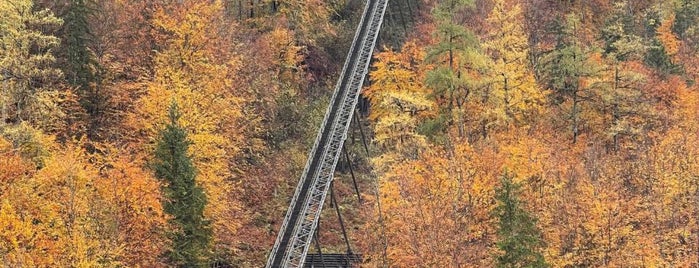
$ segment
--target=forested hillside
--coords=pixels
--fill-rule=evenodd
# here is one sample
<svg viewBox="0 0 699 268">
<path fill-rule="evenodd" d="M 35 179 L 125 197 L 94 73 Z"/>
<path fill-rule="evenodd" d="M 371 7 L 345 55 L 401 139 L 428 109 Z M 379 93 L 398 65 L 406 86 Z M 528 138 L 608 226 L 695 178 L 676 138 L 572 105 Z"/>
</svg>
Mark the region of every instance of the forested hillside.
<svg viewBox="0 0 699 268">
<path fill-rule="evenodd" d="M 338 165 L 334 188 L 339 200 L 326 202 L 319 235 L 324 252 L 346 252 L 335 209 L 341 211 L 353 251 L 362 254 L 364 267 L 699 267 L 699 0 L 390 0 L 360 107 L 347 141 L 347 158 Z M 271 250 L 348 51 L 365 2 L 353 0 L 0 0 L 0 267 L 263 267 Z M 361 201 L 356 198 L 349 173 L 358 178 Z M 368 137 L 368 153 L 360 136 Z"/>
</svg>

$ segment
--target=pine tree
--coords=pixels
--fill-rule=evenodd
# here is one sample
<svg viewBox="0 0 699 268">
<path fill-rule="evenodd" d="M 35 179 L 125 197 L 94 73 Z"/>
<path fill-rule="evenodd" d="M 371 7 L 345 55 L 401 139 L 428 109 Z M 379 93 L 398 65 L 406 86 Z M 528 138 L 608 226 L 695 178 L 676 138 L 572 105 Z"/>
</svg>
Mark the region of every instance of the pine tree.
<svg viewBox="0 0 699 268">
<path fill-rule="evenodd" d="M 63 16 L 64 22 L 64 44 L 66 63 L 64 66 L 64 71 L 67 81 L 73 86 L 77 88 L 76 92 L 80 98 L 80 103 L 92 120 L 90 126 L 90 131 L 88 134 L 93 137 L 94 133 L 98 128 L 96 119 L 101 112 L 103 104 L 106 102 L 105 97 L 100 92 L 100 67 L 90 47 L 92 40 L 95 38 L 93 34 L 88 21 L 95 12 L 91 0 L 71 0 L 65 15 Z"/>
<path fill-rule="evenodd" d="M 171 216 L 170 223 L 176 230 L 169 234 L 172 241 L 171 248 L 168 253 L 170 263 L 179 267 L 205 267 L 208 255 L 211 237 L 211 231 L 209 225 L 209 221 L 205 219 L 203 213 L 208 200 L 202 189 L 196 182 L 196 170 L 187 152 L 190 143 L 187 139 L 187 135 L 184 129 L 179 126 L 177 122 L 180 116 L 177 105 L 173 103 L 169 109 L 169 123 L 161 133 L 155 152 L 155 159 L 154 168 L 156 176 L 165 183 L 163 191 L 165 198 L 163 204 L 165 212 Z"/>
<path fill-rule="evenodd" d="M 501 185 L 496 191 L 496 197 L 498 204 L 495 210 L 495 215 L 499 219 L 498 232 L 499 241 L 497 243 L 497 247 L 503 253 L 497 257 L 497 267 L 509 268 L 510 267 L 533 267 L 540 268 L 549 266 L 546 262 L 540 250 L 544 245 L 540 232 L 536 226 L 537 220 L 526 211 L 518 197 L 519 185 L 513 182 L 513 176 L 505 172 L 501 179 Z"/>
<path fill-rule="evenodd" d="M 91 65 L 95 64 L 88 46 L 88 44 L 93 36 L 89 27 L 88 18 L 92 11 L 85 0 L 71 0 L 66 13 L 63 17 L 64 21 L 65 41 L 65 47 L 67 55 L 66 74 L 67 81 L 74 86 L 78 86 L 83 90 L 88 89 L 95 78 Z"/>
<path fill-rule="evenodd" d="M 673 32 L 683 39 L 699 40 L 699 26 L 697 26 L 699 23 L 699 1 L 691 0 L 678 0 L 675 10 L 676 14 L 676 19 L 672 26 Z M 699 44 L 695 44 L 695 46 Z"/>
<path fill-rule="evenodd" d="M 679 51 L 679 45 L 680 41 L 672 30 L 672 26 L 675 24 L 676 18 L 674 12 L 669 12 L 665 13 L 661 10 L 650 12 L 645 21 L 648 36 L 654 36 L 653 40 L 649 42 L 645 56 L 644 63 L 648 66 L 654 68 L 664 76 L 675 74 L 682 74 L 682 66 L 678 64 L 676 56 Z"/>
<path fill-rule="evenodd" d="M 472 1 L 468 0 L 444 0 L 439 3 L 433 11 L 437 26 L 435 34 L 439 41 L 429 49 L 427 59 L 431 62 L 436 63 L 436 68 L 428 74 L 427 82 L 434 90 L 433 96 L 440 102 L 451 108 L 462 105 L 464 99 L 467 95 L 465 82 L 460 71 L 465 68 L 469 61 L 465 59 L 473 50 L 477 49 L 478 42 L 474 34 L 455 19 L 459 13 L 473 5 Z"/>
</svg>

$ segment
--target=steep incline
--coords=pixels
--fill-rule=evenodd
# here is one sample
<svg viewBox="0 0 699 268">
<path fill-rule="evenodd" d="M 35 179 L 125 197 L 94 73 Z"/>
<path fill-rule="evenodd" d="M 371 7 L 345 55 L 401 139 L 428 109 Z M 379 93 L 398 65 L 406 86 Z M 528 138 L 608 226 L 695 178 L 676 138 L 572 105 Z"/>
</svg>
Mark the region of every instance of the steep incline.
<svg viewBox="0 0 699 268">
<path fill-rule="evenodd" d="M 335 168 L 341 152 L 342 145 L 346 137 L 352 115 L 358 99 L 358 95 L 369 67 L 369 64 L 388 2 L 388 0 L 369 0 L 366 6 L 329 106 L 306 165 L 305 169 L 294 194 L 274 246 L 268 260 L 266 267 L 302 267 L 326 197 Z"/>
</svg>

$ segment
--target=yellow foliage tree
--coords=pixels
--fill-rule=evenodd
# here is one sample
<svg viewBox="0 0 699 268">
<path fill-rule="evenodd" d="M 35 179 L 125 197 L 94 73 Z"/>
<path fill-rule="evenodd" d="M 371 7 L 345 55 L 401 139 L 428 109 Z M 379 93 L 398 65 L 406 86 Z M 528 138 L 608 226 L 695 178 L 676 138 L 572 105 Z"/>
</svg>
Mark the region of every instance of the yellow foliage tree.
<svg viewBox="0 0 699 268">
<path fill-rule="evenodd" d="M 508 5 L 505 0 L 496 0 L 487 20 L 492 28 L 492 32 L 484 46 L 494 60 L 491 72 L 491 87 L 486 97 L 488 103 L 492 108 L 488 113 L 493 125 L 507 125 L 511 122 L 519 123 L 533 120 L 534 115 L 541 111 L 546 96 L 537 85 L 529 64 L 529 52 L 527 38 L 523 28 L 523 22 L 522 12 L 519 4 Z"/>
<path fill-rule="evenodd" d="M 284 0 L 286 1 L 270 0 L 279 6 L 279 12 L 289 20 L 291 29 L 299 35 L 300 39 L 309 44 L 314 44 L 324 35 L 335 34 L 329 22 L 329 19 L 334 10 L 332 10 L 331 3 L 319 0 Z"/>
<path fill-rule="evenodd" d="M 143 142 L 152 142 L 166 121 L 167 115 L 167 107 L 174 101 L 178 104 L 182 113 L 179 124 L 186 130 L 192 143 L 189 152 L 198 171 L 197 179 L 205 189 L 209 202 L 204 214 L 212 221 L 216 247 L 221 252 L 232 252 L 236 241 L 236 232 L 241 224 L 241 210 L 232 178 L 232 159 L 237 156 L 245 141 L 242 134 L 246 126 L 243 120 L 243 101 L 240 97 L 240 85 L 235 84 L 235 75 L 240 65 L 239 58 L 232 54 L 230 40 L 218 34 L 226 25 L 222 15 L 223 7 L 220 1 L 183 3 L 170 12 L 157 11 L 154 20 L 155 26 L 169 34 L 164 50 L 157 53 L 155 60 L 155 77 L 148 86 L 136 110 L 129 118 L 130 125 L 145 136 Z"/>
<path fill-rule="evenodd" d="M 115 260 L 119 252 L 105 244 L 106 237 L 100 233 L 99 223 L 101 219 L 95 216 L 102 207 L 98 204 L 100 199 L 95 190 L 95 186 L 98 182 L 97 170 L 89 164 L 86 155 L 83 150 L 75 146 L 68 146 L 60 152 L 55 152 L 46 162 L 45 167 L 38 171 L 29 184 L 42 204 L 40 208 L 44 215 L 38 220 L 45 224 L 48 232 L 57 237 L 55 242 L 60 253 L 56 260 L 60 266 L 83 267 L 92 267 Z"/>
<path fill-rule="evenodd" d="M 693 266 L 699 264 L 699 259 L 695 256 L 699 232 L 699 223 L 696 218 L 699 213 L 699 143 L 699 93 L 680 84 L 678 91 L 678 101 L 673 120 L 675 123 L 650 151 L 648 161 L 652 167 L 649 173 L 654 178 L 652 187 L 655 200 L 653 212 L 658 235 L 658 248 L 668 265 L 683 266 Z"/>
<path fill-rule="evenodd" d="M 50 29 L 61 24 L 61 20 L 57 18 L 48 10 L 36 11 L 32 0 L 8 0 L 0 2 L 0 46 L 0 126 L 10 122 L 17 122 L 25 120 L 42 120 L 41 116 L 57 116 L 52 114 L 36 114 L 45 105 L 51 105 L 50 92 L 40 85 L 61 76 L 61 72 L 50 65 L 56 61 L 50 50 L 58 45 L 59 41 L 57 37 L 45 34 L 35 29 Z"/>
<path fill-rule="evenodd" d="M 440 149 L 431 149 L 421 154 L 417 159 L 394 164 L 379 179 L 379 191 L 383 229 L 386 243 L 386 258 L 389 266 L 402 267 L 457 267 L 467 265 L 488 266 L 493 264 L 487 250 L 492 240 L 494 230 L 490 212 L 493 206 L 494 191 L 492 177 L 478 171 L 485 162 L 474 161 L 477 156 L 468 144 L 458 144 L 452 152 L 446 152 Z M 382 256 L 372 256 L 372 260 L 379 260 Z"/>
<path fill-rule="evenodd" d="M 389 51 L 384 51 L 376 56 L 377 60 L 374 65 L 375 70 L 371 72 L 372 84 L 362 93 L 373 103 L 369 119 L 375 122 L 374 130 L 375 134 L 374 141 L 380 146 L 385 148 L 390 147 L 411 156 L 417 155 L 417 150 L 427 147 L 426 138 L 418 133 L 417 128 L 423 119 L 435 114 L 435 103 L 427 98 L 429 93 L 422 83 L 424 76 L 422 68 L 419 64 L 426 54 L 414 43 L 407 43 L 400 53 Z"/>
<path fill-rule="evenodd" d="M 29 169 L 9 183 L 0 194 L 3 200 L 0 206 L 0 254 L 14 265 L 37 267 L 94 267 L 104 265 L 119 265 L 120 248 L 108 242 L 111 238 L 100 229 L 103 218 L 99 216 L 104 208 L 102 200 L 95 190 L 98 176 L 95 168 L 89 164 L 85 153 L 79 147 L 68 145 L 59 152 L 53 151 L 42 163 L 43 167 L 34 173 Z M 14 156 L 10 155 L 10 160 L 23 162 Z M 8 153 L 7 148 L 13 147 L 4 147 L 2 154 Z M 25 163 L 18 167 L 33 167 Z"/>
</svg>

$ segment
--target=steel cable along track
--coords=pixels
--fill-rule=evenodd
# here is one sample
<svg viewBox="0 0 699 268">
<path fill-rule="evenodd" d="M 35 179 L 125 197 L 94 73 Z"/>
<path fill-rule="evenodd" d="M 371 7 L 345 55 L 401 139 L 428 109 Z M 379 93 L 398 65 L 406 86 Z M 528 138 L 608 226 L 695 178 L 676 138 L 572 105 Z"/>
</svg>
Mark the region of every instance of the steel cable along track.
<svg viewBox="0 0 699 268">
<path fill-rule="evenodd" d="M 388 0 L 368 0 L 341 74 L 332 97 L 303 173 L 293 196 L 266 266 L 267 268 L 286 267 L 302 267 L 304 263 L 314 232 L 317 226 L 320 215 L 342 148 L 358 98 L 360 89 L 363 84 L 388 2 Z"/>
</svg>

